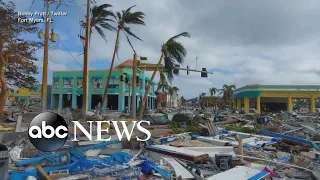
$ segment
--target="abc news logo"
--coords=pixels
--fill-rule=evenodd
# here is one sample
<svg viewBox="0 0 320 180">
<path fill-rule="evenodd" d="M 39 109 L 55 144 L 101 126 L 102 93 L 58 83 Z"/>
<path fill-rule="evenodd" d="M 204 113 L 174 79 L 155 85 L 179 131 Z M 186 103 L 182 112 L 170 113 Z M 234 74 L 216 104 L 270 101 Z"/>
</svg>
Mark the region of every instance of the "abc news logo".
<svg viewBox="0 0 320 180">
<path fill-rule="evenodd" d="M 49 112 L 45 112 L 36 116 L 31 122 L 29 126 L 28 135 L 31 143 L 39 150 L 45 152 L 50 152 L 55 151 L 62 147 L 66 142 L 68 138 L 68 126 L 64 119 L 59 115 L 55 113 Z M 141 126 L 141 123 L 146 123 L 150 126 L 150 121 L 132 121 L 133 126 L 129 133 L 129 131 L 126 125 L 126 121 L 111 121 L 113 125 L 119 140 L 121 141 L 125 134 L 128 141 L 130 141 L 135 125 L 139 131 L 147 135 L 146 139 L 140 139 L 137 135 L 137 141 L 147 141 L 152 136 L 149 130 Z M 78 129 L 90 140 L 92 140 L 92 125 L 93 121 L 88 121 L 90 124 L 90 128 L 89 132 L 77 121 L 72 121 L 74 125 L 74 137 L 72 141 L 77 141 L 77 134 L 76 130 Z M 97 125 L 97 139 L 94 141 L 111 141 L 111 136 L 107 139 L 103 139 L 101 132 L 107 132 L 108 134 L 109 129 L 102 129 L 102 123 L 107 123 L 110 127 L 110 121 L 94 121 Z M 123 131 L 121 132 L 118 122 L 122 124 Z"/>
<path fill-rule="evenodd" d="M 50 112 L 45 112 L 36 116 L 31 122 L 29 126 L 28 134 L 30 142 L 39 150 L 45 152 L 50 152 L 55 151 L 62 147 L 65 143 L 67 141 L 68 135 L 68 126 L 65 120 L 58 114 Z"/>
</svg>

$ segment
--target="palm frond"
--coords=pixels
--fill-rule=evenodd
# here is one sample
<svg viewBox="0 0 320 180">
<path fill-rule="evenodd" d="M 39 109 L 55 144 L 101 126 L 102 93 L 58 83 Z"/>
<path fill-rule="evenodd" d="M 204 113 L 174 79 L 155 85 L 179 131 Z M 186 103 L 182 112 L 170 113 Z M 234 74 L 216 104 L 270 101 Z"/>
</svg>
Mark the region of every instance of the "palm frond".
<svg viewBox="0 0 320 180">
<path fill-rule="evenodd" d="M 187 32 L 183 32 L 170 38 L 167 42 L 175 40 L 178 38 L 182 37 L 186 37 L 190 38 L 191 37 L 189 33 Z"/>
<path fill-rule="evenodd" d="M 166 55 L 170 58 L 171 58 L 173 62 L 176 62 L 180 64 L 183 64 L 185 58 L 187 54 L 186 50 L 183 45 L 179 42 L 175 41 L 171 41 L 166 44 Z"/>
<path fill-rule="evenodd" d="M 144 41 L 141 39 L 137 36 L 131 32 L 129 27 L 124 27 L 123 30 L 129 35 L 141 41 Z"/>
</svg>

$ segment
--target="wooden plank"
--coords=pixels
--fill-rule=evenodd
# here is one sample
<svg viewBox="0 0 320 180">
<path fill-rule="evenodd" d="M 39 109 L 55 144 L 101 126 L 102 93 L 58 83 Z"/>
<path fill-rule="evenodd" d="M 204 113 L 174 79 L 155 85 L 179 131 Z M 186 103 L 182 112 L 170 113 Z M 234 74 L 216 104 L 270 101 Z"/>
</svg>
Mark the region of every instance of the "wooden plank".
<svg viewBox="0 0 320 180">
<path fill-rule="evenodd" d="M 52 178 L 38 165 L 36 166 L 37 174 L 39 175 L 40 179 L 41 180 L 53 180 L 53 178 Z"/>
<path fill-rule="evenodd" d="M 165 145 L 151 145 L 153 146 L 148 146 L 147 145 L 146 150 L 170 156 L 177 158 L 186 160 L 188 161 L 199 162 L 208 158 L 209 156 L 209 155 L 205 153 L 199 152 L 194 151 L 181 148 L 174 147 Z"/>
<path fill-rule="evenodd" d="M 194 176 L 178 162 L 173 158 L 169 157 L 163 157 L 162 159 L 170 166 L 174 169 L 176 176 L 177 177 L 181 176 L 183 180 L 184 179 L 194 179 Z"/>
</svg>

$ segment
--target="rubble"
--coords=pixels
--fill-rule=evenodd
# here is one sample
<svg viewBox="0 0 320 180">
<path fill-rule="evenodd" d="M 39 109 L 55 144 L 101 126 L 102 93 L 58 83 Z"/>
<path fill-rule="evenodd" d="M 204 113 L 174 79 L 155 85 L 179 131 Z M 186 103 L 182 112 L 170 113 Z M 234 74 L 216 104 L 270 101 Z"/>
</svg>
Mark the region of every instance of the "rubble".
<svg viewBox="0 0 320 180">
<path fill-rule="evenodd" d="M 128 141 L 125 136 L 120 142 L 115 135 L 111 135 L 111 141 L 105 142 L 90 141 L 79 131 L 79 142 L 68 141 L 57 153 L 44 153 L 36 151 L 27 139 L 26 130 L 27 125 L 38 112 L 32 112 L 16 113 L 14 125 L 10 122 L 0 127 L 0 141 L 6 146 L 8 159 L 7 164 L 3 164 L 0 168 L 9 170 L 9 180 L 58 179 L 62 180 L 81 179 L 209 179 L 221 180 L 228 179 L 283 179 L 318 179 L 320 170 L 320 153 L 319 149 L 320 139 L 320 114 L 291 114 L 284 112 L 275 114 L 259 115 L 255 114 L 245 115 L 230 111 L 225 111 L 221 113 L 201 113 L 191 114 L 183 109 L 179 115 L 179 109 L 175 115 L 170 115 L 158 113 L 149 113 L 144 117 L 152 122 L 151 126 L 147 126 L 152 136 L 147 142 L 139 142 L 132 139 Z M 109 113 L 107 117 L 102 113 L 89 113 L 83 118 L 77 109 L 60 113 L 70 121 L 76 118 L 85 126 L 87 120 L 97 121 L 102 120 L 127 120 L 127 126 L 131 125 L 133 120 L 125 114 L 117 113 Z M 113 125 L 103 128 L 110 128 L 109 134 L 115 133 Z M 68 131 L 73 132 L 71 126 Z"/>
</svg>

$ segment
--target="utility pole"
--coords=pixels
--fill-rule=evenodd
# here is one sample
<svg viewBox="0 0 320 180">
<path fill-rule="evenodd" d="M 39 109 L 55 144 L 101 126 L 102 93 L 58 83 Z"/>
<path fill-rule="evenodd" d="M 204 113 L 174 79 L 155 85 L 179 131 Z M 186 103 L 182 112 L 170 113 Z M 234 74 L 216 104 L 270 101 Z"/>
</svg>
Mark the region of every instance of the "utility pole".
<svg viewBox="0 0 320 180">
<path fill-rule="evenodd" d="M 136 99 L 136 86 L 137 78 L 136 80 L 137 68 L 137 56 L 135 53 L 133 56 L 133 67 L 132 65 L 133 69 L 132 86 L 132 108 L 131 115 L 134 120 L 136 117 L 136 104 L 137 106 Z"/>
<path fill-rule="evenodd" d="M 131 81 L 129 78 L 128 85 L 129 92 L 128 97 L 128 111 L 131 112 L 130 109 L 131 111 L 131 92 L 130 94 L 131 88 Z"/>
<path fill-rule="evenodd" d="M 87 0 L 87 6 L 86 19 L 86 23 L 85 42 L 84 53 L 83 72 L 83 99 L 82 108 L 82 112 L 84 116 L 86 115 L 88 108 L 88 62 L 89 50 L 89 46 L 90 26 L 90 0 Z"/>
<path fill-rule="evenodd" d="M 196 70 L 197 68 L 198 57 L 196 55 Z"/>
<path fill-rule="evenodd" d="M 45 30 L 44 49 L 43 65 L 42 80 L 41 98 L 42 100 L 42 110 L 47 110 L 47 90 L 48 72 L 48 66 L 49 42 L 49 20 L 48 22 L 49 17 L 50 5 L 50 0 L 46 0 L 46 9 Z"/>
</svg>

